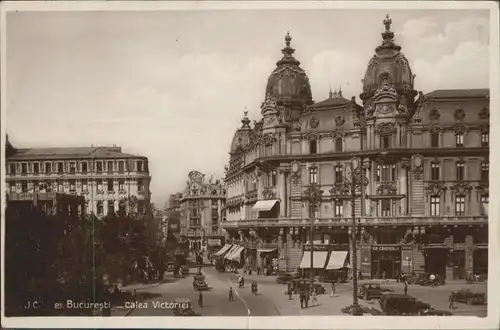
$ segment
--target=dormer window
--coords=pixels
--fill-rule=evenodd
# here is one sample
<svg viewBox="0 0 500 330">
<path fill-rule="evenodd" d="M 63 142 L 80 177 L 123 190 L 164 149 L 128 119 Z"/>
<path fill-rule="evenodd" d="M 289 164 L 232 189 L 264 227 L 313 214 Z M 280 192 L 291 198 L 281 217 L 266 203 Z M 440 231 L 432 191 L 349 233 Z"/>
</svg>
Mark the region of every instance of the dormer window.
<svg viewBox="0 0 500 330">
<path fill-rule="evenodd" d="M 391 147 L 390 144 L 390 136 L 386 135 L 384 135 L 380 137 L 380 142 L 382 150 L 383 149 L 387 149 Z"/>
<path fill-rule="evenodd" d="M 316 140 L 312 140 L 309 142 L 310 146 L 310 154 L 317 154 L 317 142 Z"/>
</svg>

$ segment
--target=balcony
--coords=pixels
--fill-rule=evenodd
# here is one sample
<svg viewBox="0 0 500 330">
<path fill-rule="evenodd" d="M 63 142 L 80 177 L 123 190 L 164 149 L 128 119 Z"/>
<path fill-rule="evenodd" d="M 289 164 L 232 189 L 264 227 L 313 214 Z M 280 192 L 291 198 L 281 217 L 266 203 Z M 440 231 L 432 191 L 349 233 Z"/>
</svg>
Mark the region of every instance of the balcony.
<svg viewBox="0 0 500 330">
<path fill-rule="evenodd" d="M 406 226 L 419 225 L 430 226 L 463 225 L 488 225 L 488 218 L 485 216 L 454 216 L 432 217 L 404 216 L 398 217 L 369 217 L 357 218 L 357 224 L 364 226 Z M 223 228 L 280 227 L 303 227 L 310 226 L 310 219 L 294 218 L 270 218 L 266 219 L 237 220 L 221 222 L 220 226 Z M 314 220 L 314 227 L 336 227 L 349 226 L 353 223 L 351 218 L 320 218 Z"/>
</svg>

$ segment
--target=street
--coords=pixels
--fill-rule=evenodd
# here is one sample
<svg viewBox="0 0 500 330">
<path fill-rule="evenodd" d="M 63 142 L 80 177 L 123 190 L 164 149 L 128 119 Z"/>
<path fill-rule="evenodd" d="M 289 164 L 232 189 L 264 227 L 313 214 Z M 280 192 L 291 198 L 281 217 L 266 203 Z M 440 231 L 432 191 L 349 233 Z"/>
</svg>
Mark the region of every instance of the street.
<svg viewBox="0 0 500 330">
<path fill-rule="evenodd" d="M 202 316 L 279 316 L 308 315 L 342 315 L 341 308 L 352 304 L 352 283 L 337 284 L 335 296 L 330 298 L 330 284 L 325 283 L 326 294 L 318 296 L 318 303 L 314 306 L 310 303 L 308 308 L 302 309 L 297 295 L 293 295 L 291 301 L 285 293 L 286 286 L 282 284 L 276 284 L 276 276 L 266 276 L 253 274 L 245 277 L 245 288 L 238 288 L 237 275 L 230 273 L 220 273 L 211 266 L 207 265 L 201 269 L 209 286 L 209 290 L 203 292 L 203 307 L 198 307 L 198 292 L 192 289 L 193 276 L 197 268 L 193 267 L 187 277 L 174 279 L 171 272 L 166 275 L 167 283 L 148 287 L 140 292 L 146 293 L 148 298 L 131 308 L 114 309 L 113 316 L 173 316 L 173 309 L 157 307 L 159 302 L 174 302 L 180 299 L 189 299 L 195 312 Z M 485 317 L 487 313 L 487 306 L 471 306 L 461 303 L 455 303 L 455 310 L 448 309 L 448 297 L 451 291 L 457 291 L 463 288 L 468 288 L 474 292 L 487 292 L 486 283 L 469 284 L 459 283 L 450 283 L 443 286 L 434 288 L 420 285 L 409 285 L 408 294 L 432 305 L 437 309 L 448 310 L 456 315 Z M 392 282 L 385 282 L 381 286 L 393 289 L 395 293 L 403 293 L 403 284 Z M 379 309 L 377 300 L 365 301 L 360 299 L 358 304 Z M 251 282 L 255 280 L 258 284 L 258 295 L 251 294 Z M 229 302 L 229 287 L 234 289 L 234 301 Z"/>
</svg>

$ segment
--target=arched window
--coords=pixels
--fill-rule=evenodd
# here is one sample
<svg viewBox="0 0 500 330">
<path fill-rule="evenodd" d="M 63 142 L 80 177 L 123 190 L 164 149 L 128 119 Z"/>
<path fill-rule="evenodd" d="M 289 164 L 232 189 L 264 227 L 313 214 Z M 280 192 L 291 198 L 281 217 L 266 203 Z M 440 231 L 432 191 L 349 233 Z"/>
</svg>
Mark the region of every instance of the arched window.
<svg viewBox="0 0 500 330">
<path fill-rule="evenodd" d="M 97 201 L 97 215 L 102 215 L 104 211 L 103 206 L 103 202 L 99 201 L 98 203 Z"/>
<path fill-rule="evenodd" d="M 318 140 L 314 139 L 309 142 L 310 146 L 310 154 L 317 154 L 317 141 Z"/>
</svg>

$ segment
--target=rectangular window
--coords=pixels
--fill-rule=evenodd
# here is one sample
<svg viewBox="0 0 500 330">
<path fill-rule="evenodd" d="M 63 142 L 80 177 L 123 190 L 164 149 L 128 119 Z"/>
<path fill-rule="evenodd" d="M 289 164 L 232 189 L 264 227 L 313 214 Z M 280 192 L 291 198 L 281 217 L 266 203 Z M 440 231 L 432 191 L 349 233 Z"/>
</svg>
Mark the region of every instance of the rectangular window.
<svg viewBox="0 0 500 330">
<path fill-rule="evenodd" d="M 113 163 L 112 161 L 108 161 L 107 164 L 107 171 L 110 173 L 114 172 L 113 171 Z"/>
<path fill-rule="evenodd" d="M 336 138 L 335 141 L 335 152 L 342 152 L 343 150 L 343 139 L 341 138 Z"/>
<path fill-rule="evenodd" d="M 98 173 L 102 173 L 103 169 L 103 165 L 102 162 L 98 161 L 100 162 L 96 162 L 96 172 Z"/>
<path fill-rule="evenodd" d="M 431 147 L 439 147 L 439 142 L 440 134 L 438 132 L 434 132 L 432 133 L 431 134 Z"/>
<path fill-rule="evenodd" d="M 69 165 L 70 169 L 70 173 L 73 174 L 75 174 L 76 170 L 76 164 L 73 162 L 72 161 Z"/>
<path fill-rule="evenodd" d="M 97 191 L 102 191 L 103 189 L 103 187 L 102 180 L 96 180 L 97 187 Z"/>
<path fill-rule="evenodd" d="M 464 145 L 464 133 L 458 132 L 460 133 L 456 133 L 455 137 L 456 139 L 456 147 L 463 147 Z"/>
<path fill-rule="evenodd" d="M 381 167 L 378 163 L 376 166 L 376 173 L 375 178 L 376 182 L 379 182 L 381 178 Z"/>
<path fill-rule="evenodd" d="M 10 174 L 16 174 L 16 164 L 10 164 L 9 166 L 9 170 Z"/>
<path fill-rule="evenodd" d="M 88 166 L 87 162 L 84 162 L 81 164 L 82 168 L 82 173 L 87 173 L 88 171 Z"/>
<path fill-rule="evenodd" d="M 23 163 L 22 165 L 21 163 L 21 173 L 23 174 L 27 174 L 27 164 Z"/>
<path fill-rule="evenodd" d="M 337 202 L 335 202 L 335 217 L 342 217 L 343 215 L 343 202 L 339 201 Z"/>
<path fill-rule="evenodd" d="M 40 166 L 39 163 L 34 163 L 33 166 L 33 170 L 34 174 L 39 174 L 40 170 Z"/>
<path fill-rule="evenodd" d="M 125 191 L 125 180 L 123 179 L 119 179 L 119 190 L 121 191 Z"/>
<path fill-rule="evenodd" d="M 391 167 L 389 165 L 385 164 L 383 165 L 382 166 L 382 181 L 384 182 L 391 181 L 391 176 L 390 178 L 391 170 L 390 172 Z"/>
<path fill-rule="evenodd" d="M 138 192 L 142 192 L 144 187 L 143 186 L 143 180 L 139 179 L 137 181 L 137 188 Z"/>
<path fill-rule="evenodd" d="M 457 181 L 461 181 L 464 180 L 465 164 L 464 162 L 460 161 L 459 160 L 456 164 L 456 179 Z"/>
<path fill-rule="evenodd" d="M 391 203 L 389 199 L 382 199 L 381 204 L 381 208 L 382 216 L 387 217 L 387 216 L 391 216 Z"/>
<path fill-rule="evenodd" d="M 88 182 L 87 180 L 83 180 L 81 181 L 82 185 L 82 190 L 83 192 L 87 192 L 88 190 Z"/>
<path fill-rule="evenodd" d="M 335 182 L 337 183 L 341 183 L 343 178 L 343 169 L 341 165 L 336 165 L 335 168 Z"/>
<path fill-rule="evenodd" d="M 310 168 L 309 172 L 310 176 L 310 184 L 317 183 L 317 168 L 315 167 L 311 167 L 313 168 Z"/>
<path fill-rule="evenodd" d="M 455 199 L 455 215 L 458 216 L 464 216 L 465 214 L 465 196 L 456 196 Z"/>
<path fill-rule="evenodd" d="M 76 191 L 76 184 L 75 180 L 69 180 L 70 190 L 72 192 Z"/>
<path fill-rule="evenodd" d="M 271 184 L 272 186 L 276 186 L 277 184 L 277 174 L 276 170 L 272 170 L 271 175 Z"/>
<path fill-rule="evenodd" d="M 380 144 L 382 149 L 387 149 L 391 147 L 390 141 L 391 137 L 392 136 L 384 135 L 380 137 Z"/>
<path fill-rule="evenodd" d="M 310 154 L 317 154 L 317 142 L 316 140 L 312 140 L 309 142 L 310 146 Z"/>
<path fill-rule="evenodd" d="M 485 162 L 487 161 L 483 162 L 482 161 L 481 168 L 481 180 L 484 181 L 489 181 L 489 162 Z"/>
<path fill-rule="evenodd" d="M 438 196 L 431 196 L 431 202 L 430 206 L 431 208 L 430 210 L 431 216 L 439 216 L 440 214 L 440 197 Z"/>
<path fill-rule="evenodd" d="M 58 168 L 58 173 L 61 174 L 64 172 L 64 163 L 60 162 L 57 164 Z"/>
<path fill-rule="evenodd" d="M 119 172 L 122 173 L 124 172 L 124 163 L 123 161 L 119 161 L 118 163 L 119 167 Z"/>
<path fill-rule="evenodd" d="M 21 191 L 24 193 L 28 192 L 28 182 L 26 181 L 22 181 L 21 186 Z"/>
<path fill-rule="evenodd" d="M 45 166 L 46 174 L 50 174 L 52 171 L 52 167 L 51 165 L 53 164 L 49 163 L 46 163 Z"/>
<path fill-rule="evenodd" d="M 137 165 L 136 163 L 137 168 L 137 172 L 142 172 L 143 170 L 143 162 L 141 161 L 137 161 Z"/>
<path fill-rule="evenodd" d="M 483 132 L 481 135 L 481 143 L 482 147 L 488 147 L 489 145 L 489 132 Z"/>
<path fill-rule="evenodd" d="M 486 216 L 488 216 L 488 210 L 489 200 L 489 196 L 487 195 L 482 195 L 481 198 L 481 215 Z"/>
<path fill-rule="evenodd" d="M 114 185 L 113 180 L 107 180 L 107 190 L 108 192 L 112 192 L 114 189 Z"/>
<path fill-rule="evenodd" d="M 436 162 L 432 162 L 431 165 L 431 180 L 438 181 L 436 180 L 440 180 L 440 164 Z"/>
</svg>

